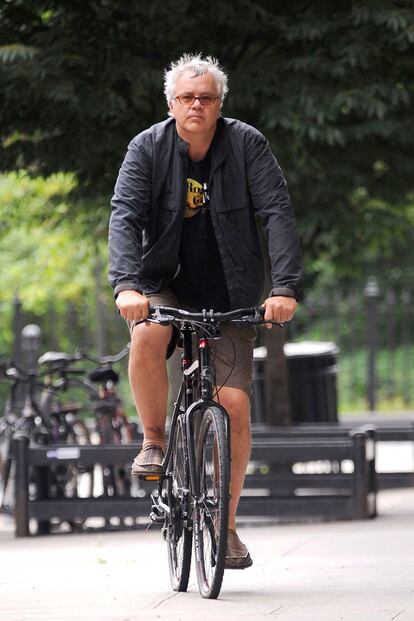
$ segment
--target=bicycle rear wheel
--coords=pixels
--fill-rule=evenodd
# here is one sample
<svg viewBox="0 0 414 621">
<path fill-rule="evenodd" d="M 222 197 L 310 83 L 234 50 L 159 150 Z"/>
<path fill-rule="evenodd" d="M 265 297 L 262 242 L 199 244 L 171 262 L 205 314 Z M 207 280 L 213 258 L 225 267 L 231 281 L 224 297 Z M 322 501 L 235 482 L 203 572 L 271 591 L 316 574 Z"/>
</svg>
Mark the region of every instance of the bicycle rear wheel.
<svg viewBox="0 0 414 621">
<path fill-rule="evenodd" d="M 171 469 L 171 477 L 168 481 L 168 502 L 170 509 L 170 513 L 166 518 L 166 536 L 168 547 L 168 555 L 171 583 L 174 591 L 187 591 L 191 562 L 192 540 L 192 532 L 188 514 L 189 492 L 188 469 L 186 445 L 182 420 L 178 419 L 174 438 Z"/>
<path fill-rule="evenodd" d="M 72 489 L 69 484 L 64 496 L 71 497 L 93 497 L 94 485 L 94 466 L 89 466 L 87 467 L 78 465 L 73 467 L 73 472 Z M 85 423 L 80 419 L 75 418 L 74 420 L 69 423 L 69 431 L 67 439 L 68 444 L 72 443 L 81 446 L 92 444 L 89 431 Z"/>
<path fill-rule="evenodd" d="M 108 407 L 108 411 L 98 412 L 97 421 L 97 429 L 99 437 L 99 442 L 101 446 L 110 445 L 121 445 L 120 431 L 114 428 L 112 414 Z M 120 473 L 120 467 L 112 464 L 107 464 L 102 467 L 102 483 L 104 496 L 117 496 L 124 495 L 123 484 L 122 477 Z"/>
<path fill-rule="evenodd" d="M 226 430 L 225 416 L 220 408 L 212 406 L 204 412 L 200 425 L 196 448 L 196 468 L 198 479 L 198 489 L 200 496 L 200 501 L 195 513 L 194 534 L 194 541 L 197 576 L 200 594 L 205 598 L 213 599 L 218 597 L 221 587 L 224 571 L 227 541 L 229 510 L 230 476 L 230 458 L 228 448 L 228 440 Z"/>
</svg>

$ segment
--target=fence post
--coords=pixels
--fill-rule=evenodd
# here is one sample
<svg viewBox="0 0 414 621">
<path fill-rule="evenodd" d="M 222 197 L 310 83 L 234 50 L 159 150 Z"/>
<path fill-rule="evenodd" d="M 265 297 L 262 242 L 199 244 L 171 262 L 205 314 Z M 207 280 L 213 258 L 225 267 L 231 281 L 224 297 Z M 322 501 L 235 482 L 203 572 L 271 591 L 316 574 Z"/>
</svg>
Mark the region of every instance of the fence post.
<svg viewBox="0 0 414 621">
<path fill-rule="evenodd" d="M 24 537 L 30 535 L 29 528 L 29 476 L 28 455 L 29 439 L 27 435 L 21 433 L 14 436 L 13 443 L 13 455 L 15 462 L 15 533 L 17 537 Z"/>
<path fill-rule="evenodd" d="M 365 434 L 360 432 L 357 432 L 351 435 L 354 445 L 353 449 L 354 453 L 355 485 L 354 489 L 355 493 L 354 500 L 354 504 L 353 519 L 364 519 L 368 517 L 368 495 L 369 491 L 368 486 L 368 465 L 366 452 L 367 446 L 367 438 Z"/>
<path fill-rule="evenodd" d="M 401 333 L 403 356 L 403 360 L 402 395 L 403 401 L 407 406 L 410 402 L 411 392 L 411 349 L 410 345 L 411 343 L 411 324 L 412 301 L 410 291 L 406 288 L 404 288 L 401 293 L 402 312 L 401 321 Z"/>
<path fill-rule="evenodd" d="M 367 376 L 367 397 L 369 410 L 373 412 L 376 408 L 376 391 L 377 387 L 376 368 L 376 360 L 378 344 L 377 319 L 378 311 L 378 300 L 380 293 L 379 287 L 375 277 L 369 277 L 363 291 L 367 301 L 367 339 L 368 353 Z"/>
</svg>

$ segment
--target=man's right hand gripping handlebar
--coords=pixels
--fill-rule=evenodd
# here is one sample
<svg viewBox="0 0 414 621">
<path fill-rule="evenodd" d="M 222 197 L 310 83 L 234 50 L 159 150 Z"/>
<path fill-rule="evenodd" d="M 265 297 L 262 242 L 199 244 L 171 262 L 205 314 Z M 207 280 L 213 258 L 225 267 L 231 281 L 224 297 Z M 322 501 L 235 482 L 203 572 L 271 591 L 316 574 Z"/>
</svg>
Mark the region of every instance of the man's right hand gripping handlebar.
<svg viewBox="0 0 414 621">
<path fill-rule="evenodd" d="M 121 316 L 125 319 L 131 321 L 143 321 L 148 317 L 149 311 L 149 301 L 145 296 L 134 290 L 124 290 L 119 293 L 116 299 L 116 305 Z"/>
</svg>

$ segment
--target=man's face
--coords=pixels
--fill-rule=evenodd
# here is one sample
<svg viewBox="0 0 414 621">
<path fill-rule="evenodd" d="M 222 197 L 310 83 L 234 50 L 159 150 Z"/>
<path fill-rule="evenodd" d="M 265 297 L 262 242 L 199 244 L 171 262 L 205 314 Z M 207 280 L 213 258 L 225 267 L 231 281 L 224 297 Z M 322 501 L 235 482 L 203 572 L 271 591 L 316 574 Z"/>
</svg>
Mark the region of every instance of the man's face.
<svg viewBox="0 0 414 621">
<path fill-rule="evenodd" d="M 170 110 L 172 115 L 176 120 L 177 130 L 180 136 L 184 138 L 189 138 L 194 134 L 208 135 L 215 130 L 217 120 L 220 115 L 220 101 L 215 80 L 212 74 L 208 72 L 196 77 L 192 71 L 187 71 L 177 78 L 176 85 L 175 95 L 179 97 L 184 95 L 195 96 L 201 96 L 205 95 L 219 97 L 210 105 L 202 105 L 197 98 L 191 105 L 187 105 L 174 98 L 170 103 Z"/>
</svg>

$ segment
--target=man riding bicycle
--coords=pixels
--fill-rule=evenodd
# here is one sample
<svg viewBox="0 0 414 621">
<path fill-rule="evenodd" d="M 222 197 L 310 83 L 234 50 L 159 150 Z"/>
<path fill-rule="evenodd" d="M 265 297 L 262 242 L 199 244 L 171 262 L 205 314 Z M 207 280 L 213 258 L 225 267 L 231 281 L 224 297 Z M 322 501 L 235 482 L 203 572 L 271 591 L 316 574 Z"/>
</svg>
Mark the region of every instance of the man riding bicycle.
<svg viewBox="0 0 414 621">
<path fill-rule="evenodd" d="M 172 327 L 140 322 L 148 316 L 149 306 L 158 304 L 197 310 L 205 308 L 224 312 L 236 308 L 256 305 L 263 300 L 264 266 L 256 219 L 258 214 L 266 235 L 271 273 L 272 288 L 263 302 L 265 320 L 285 323 L 293 317 L 302 288 L 302 268 L 299 244 L 285 179 L 266 139 L 254 128 L 237 120 L 222 117 L 221 110 L 227 91 L 227 77 L 215 59 L 185 54 L 165 72 L 164 87 L 170 118 L 140 133 L 131 141 L 115 185 L 109 231 L 110 268 L 109 275 L 120 314 L 128 321 L 131 332 L 129 374 L 131 386 L 144 433 L 143 447 L 133 463 L 132 473 L 160 473 L 165 445 L 165 426 L 168 391 L 168 380 L 165 360 L 173 351 L 176 339 Z M 217 399 L 229 413 L 231 429 L 231 497 L 226 567 L 243 569 L 253 564 L 250 555 L 236 533 L 236 513 L 250 453 L 250 400 L 255 332 L 252 326 L 237 327 L 231 324 L 222 328 L 222 338 L 212 343 L 215 364 Z"/>
</svg>

